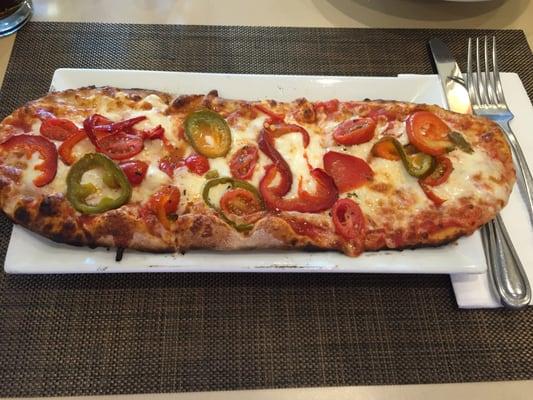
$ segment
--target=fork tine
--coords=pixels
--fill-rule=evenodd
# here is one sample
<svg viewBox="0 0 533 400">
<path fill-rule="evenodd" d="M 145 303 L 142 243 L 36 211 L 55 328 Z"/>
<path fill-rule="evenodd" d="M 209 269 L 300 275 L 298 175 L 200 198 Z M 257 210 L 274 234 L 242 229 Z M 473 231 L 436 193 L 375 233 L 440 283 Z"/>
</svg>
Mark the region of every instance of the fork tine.
<svg viewBox="0 0 533 400">
<path fill-rule="evenodd" d="M 504 104 L 506 103 L 502 87 L 498 66 L 497 61 L 496 39 L 493 35 L 493 49 L 492 53 L 493 63 L 493 67 L 495 94 L 497 102 Z"/>
<path fill-rule="evenodd" d="M 475 73 L 476 82 L 475 87 L 478 98 L 478 104 L 482 104 L 486 103 L 484 94 L 483 89 L 483 77 L 481 65 L 480 61 L 479 40 L 478 36 L 476 39 L 476 75 Z"/>
<path fill-rule="evenodd" d="M 470 100 L 473 105 L 479 104 L 478 92 L 476 90 L 476 83 L 474 79 L 473 71 L 472 66 L 473 62 L 472 57 L 472 38 L 469 37 L 468 40 L 467 64 L 467 88 L 469 95 Z"/>
<path fill-rule="evenodd" d="M 484 72 L 485 78 L 484 85 L 486 96 L 488 103 L 493 104 L 497 104 L 497 102 L 494 90 L 494 75 L 490 68 L 490 59 L 488 55 L 488 39 L 486 35 L 484 38 L 484 48 L 485 74 Z"/>
</svg>

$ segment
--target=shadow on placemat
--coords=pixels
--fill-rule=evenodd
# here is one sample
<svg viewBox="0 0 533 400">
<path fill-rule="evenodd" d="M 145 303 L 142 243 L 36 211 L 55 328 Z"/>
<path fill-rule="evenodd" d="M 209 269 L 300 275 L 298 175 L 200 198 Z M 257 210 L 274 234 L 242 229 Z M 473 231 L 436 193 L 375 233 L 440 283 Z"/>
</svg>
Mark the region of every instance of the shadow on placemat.
<svg viewBox="0 0 533 400">
<path fill-rule="evenodd" d="M 457 310 L 448 276 L 307 274 L 177 274 L 1 276 L 0 281 L 0 396 L 40 396 L 190 391 L 279 387 L 423 383 L 526 379 L 533 378 L 533 309 L 518 312 Z M 377 75 L 432 72 L 425 43 L 432 35 L 442 37 L 457 55 L 464 51 L 465 37 L 485 33 L 476 31 L 325 29 L 128 25 L 64 23 L 31 23 L 18 34 L 0 97 L 0 115 L 6 115 L 19 105 L 46 92 L 54 70 L 60 67 L 115 68 L 250 73 Z M 502 53 L 502 69 L 519 73 L 531 97 L 533 83 L 531 53 L 522 31 L 496 31 Z M 0 221 L 1 258 L 5 256 L 11 225 L 4 217 Z"/>
</svg>

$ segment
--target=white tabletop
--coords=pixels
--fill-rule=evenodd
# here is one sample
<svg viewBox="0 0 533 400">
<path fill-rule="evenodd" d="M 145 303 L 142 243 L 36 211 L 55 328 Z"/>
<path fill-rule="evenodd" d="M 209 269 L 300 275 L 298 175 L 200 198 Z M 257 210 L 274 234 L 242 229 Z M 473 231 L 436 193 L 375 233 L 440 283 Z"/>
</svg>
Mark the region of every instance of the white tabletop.
<svg viewBox="0 0 533 400">
<path fill-rule="evenodd" d="M 471 3 L 431 0 L 202 0 L 33 0 L 35 10 L 34 21 L 113 22 L 187 24 L 329 27 L 416 28 L 458 28 L 521 29 L 525 31 L 529 44 L 533 44 L 533 0 L 497 0 Z M 491 400 L 496 399 L 530 399 L 533 392 L 533 381 L 512 382 L 473 383 L 437 385 L 372 386 L 251 391 L 125 396 L 91 396 L 89 400 L 120 400 L 125 399 L 140 400 L 156 398 L 162 400 L 227 400 L 255 399 L 304 400 L 333 399 L 337 400 L 358 399 L 370 400 L 393 399 L 439 399 L 462 398 Z M 3 80 L 15 36 L 0 39 L 0 84 Z"/>
</svg>

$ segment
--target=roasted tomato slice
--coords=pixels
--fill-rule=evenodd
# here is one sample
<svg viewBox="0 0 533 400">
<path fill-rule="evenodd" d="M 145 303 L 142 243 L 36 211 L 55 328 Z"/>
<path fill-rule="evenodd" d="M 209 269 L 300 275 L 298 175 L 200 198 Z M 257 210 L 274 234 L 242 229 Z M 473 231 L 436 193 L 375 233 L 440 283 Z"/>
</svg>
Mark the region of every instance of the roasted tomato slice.
<svg viewBox="0 0 533 400">
<path fill-rule="evenodd" d="M 148 169 L 148 164 L 142 161 L 138 160 L 132 160 L 130 161 L 126 161 L 119 164 L 120 168 L 122 169 L 132 186 L 137 186 L 141 184 L 145 177 Z"/>
<path fill-rule="evenodd" d="M 115 160 L 122 160 L 127 159 L 141 152 L 145 146 L 142 138 L 136 135 L 126 134 L 128 133 L 120 132 L 119 133 L 111 134 L 103 137 L 97 140 L 97 146 L 98 150 Z"/>
<path fill-rule="evenodd" d="M 54 118 L 48 118 L 43 120 L 40 129 L 40 134 L 52 140 L 63 141 L 75 134 L 79 131 L 78 127 L 71 121 L 66 119 Z"/>
<path fill-rule="evenodd" d="M 157 217 L 160 222 L 165 228 L 170 229 L 171 227 L 171 215 L 176 213 L 179 205 L 180 197 L 180 190 L 175 186 L 168 185 L 164 187 L 150 197 L 148 204 L 148 206 Z"/>
<path fill-rule="evenodd" d="M 254 170 L 258 160 L 258 147 L 251 145 L 245 145 L 238 150 L 232 157 L 229 163 L 230 170 L 231 174 L 234 178 L 245 180 L 249 179 L 253 176 Z"/>
<path fill-rule="evenodd" d="M 334 113 L 334 112 L 338 111 L 340 102 L 336 99 L 333 99 L 328 101 L 322 102 L 316 102 L 315 105 L 315 110 L 318 110 L 323 109 L 326 114 Z"/>
<path fill-rule="evenodd" d="M 425 111 L 418 111 L 409 116 L 406 123 L 407 133 L 410 142 L 420 151 L 433 156 L 437 156 L 442 155 L 452 150 L 454 146 L 449 138 L 450 128 L 441 119 L 431 112 Z"/>
<path fill-rule="evenodd" d="M 432 191 L 428 186 L 424 184 L 419 181 L 419 184 L 427 197 L 438 207 L 442 205 L 446 200 L 441 198 Z"/>
<path fill-rule="evenodd" d="M 0 148 L 9 152 L 20 151 L 29 159 L 34 152 L 39 152 L 40 157 L 43 161 L 34 167 L 37 170 L 41 171 L 41 174 L 34 179 L 33 182 L 35 186 L 40 187 L 44 186 L 53 180 L 57 171 L 58 153 L 55 145 L 47 139 L 41 136 L 23 134 L 19 135 L 13 136 L 0 145 Z"/>
<path fill-rule="evenodd" d="M 226 191 L 220 199 L 220 207 L 226 215 L 244 216 L 249 215 L 262 210 L 262 206 L 257 196 L 256 196 L 251 192 L 242 188 L 235 188 Z"/>
<path fill-rule="evenodd" d="M 365 118 L 357 118 L 346 121 L 337 126 L 333 132 L 333 138 L 338 144 L 345 145 L 352 145 L 364 143 L 370 141 L 374 136 L 376 126 L 376 122 L 373 118 L 367 117 Z"/>
<path fill-rule="evenodd" d="M 400 156 L 395 146 L 389 137 L 384 137 L 374 144 L 371 151 L 372 155 L 376 157 L 383 158 L 389 160 L 400 160 Z"/>
<path fill-rule="evenodd" d="M 336 185 L 340 192 L 345 192 L 359 187 L 372 180 L 374 174 L 367 162 L 357 157 L 342 153 L 330 151 L 323 156 L 324 167 L 326 171 L 334 180 Z"/>
<path fill-rule="evenodd" d="M 184 162 L 188 169 L 192 172 L 200 176 L 204 174 L 209 171 L 209 160 L 205 157 L 201 155 L 196 154 L 192 154 L 186 158 Z"/>
<path fill-rule="evenodd" d="M 87 136 L 84 130 L 79 130 L 78 132 L 71 136 L 67 139 L 59 146 L 58 151 L 59 155 L 61 159 L 65 164 L 69 165 L 73 164 L 76 160 L 72 152 L 75 145 L 87 137 Z"/>
<path fill-rule="evenodd" d="M 449 158 L 442 156 L 436 158 L 436 166 L 431 174 L 421 179 L 420 182 L 425 185 L 432 186 L 437 186 L 442 184 L 447 181 L 450 175 L 453 170 L 453 166 Z"/>
<path fill-rule="evenodd" d="M 171 179 L 174 175 L 174 170 L 183 166 L 185 163 L 180 155 L 172 153 L 162 158 L 159 162 L 159 169 L 167 174 Z"/>
<path fill-rule="evenodd" d="M 352 240 L 360 238 L 364 238 L 365 231 L 366 229 L 364 216 L 358 204 L 351 200 L 346 198 L 335 201 L 337 202 L 332 206 L 332 217 L 336 233 L 348 240 Z"/>
</svg>

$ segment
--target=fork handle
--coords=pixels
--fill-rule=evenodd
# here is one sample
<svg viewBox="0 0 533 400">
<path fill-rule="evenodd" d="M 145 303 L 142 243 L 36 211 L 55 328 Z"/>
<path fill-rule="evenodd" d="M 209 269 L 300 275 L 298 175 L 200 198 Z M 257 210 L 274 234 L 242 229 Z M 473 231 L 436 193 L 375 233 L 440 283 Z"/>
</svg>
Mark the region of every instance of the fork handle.
<svg viewBox="0 0 533 400">
<path fill-rule="evenodd" d="M 530 219 L 531 224 L 533 227 L 533 178 L 525 157 L 516 137 L 510 127 L 509 122 L 497 121 L 500 126 L 505 132 L 514 154 L 518 165 L 518 186 L 526 204 Z"/>
<path fill-rule="evenodd" d="M 502 219 L 498 213 L 495 219 L 491 221 L 484 226 L 482 231 L 483 243 L 487 257 L 490 280 L 499 295 L 503 305 L 508 308 L 517 309 L 527 306 L 531 300 L 531 288 L 520 260 L 514 248 Z"/>
</svg>

